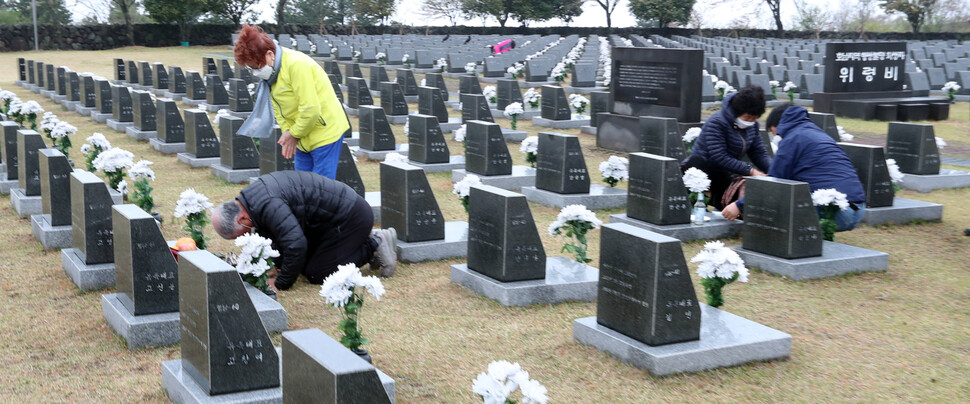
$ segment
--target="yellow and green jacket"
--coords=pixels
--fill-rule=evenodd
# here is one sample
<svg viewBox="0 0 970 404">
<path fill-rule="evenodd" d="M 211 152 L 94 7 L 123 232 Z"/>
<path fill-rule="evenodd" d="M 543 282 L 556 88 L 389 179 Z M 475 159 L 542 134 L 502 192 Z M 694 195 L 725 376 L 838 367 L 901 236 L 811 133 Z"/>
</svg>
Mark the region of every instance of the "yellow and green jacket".
<svg viewBox="0 0 970 404">
<path fill-rule="evenodd" d="M 344 132 L 350 128 L 350 123 L 327 75 L 318 63 L 305 54 L 282 47 L 281 67 L 276 82 L 270 87 L 276 121 L 283 132 L 289 130 L 291 135 L 299 141 L 298 148 L 305 152 L 309 152 L 321 146 L 331 144 L 339 140 Z"/>
</svg>

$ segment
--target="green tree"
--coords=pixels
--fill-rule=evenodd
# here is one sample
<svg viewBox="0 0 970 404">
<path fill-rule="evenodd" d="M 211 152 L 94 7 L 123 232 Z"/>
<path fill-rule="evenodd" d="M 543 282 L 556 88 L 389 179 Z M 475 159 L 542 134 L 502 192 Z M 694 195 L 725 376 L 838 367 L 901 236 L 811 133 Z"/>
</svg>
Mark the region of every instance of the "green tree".
<svg viewBox="0 0 970 404">
<path fill-rule="evenodd" d="M 628 7 L 631 13 L 641 22 L 645 25 L 652 25 L 649 23 L 654 23 L 656 27 L 662 28 L 666 27 L 671 23 L 686 24 L 690 17 L 690 15 L 696 0 L 630 0 Z"/>
<path fill-rule="evenodd" d="M 583 0 L 545 0 L 541 1 L 529 0 L 464 0 L 463 4 L 465 12 L 472 16 L 488 16 L 496 19 L 503 28 L 510 19 L 518 20 L 524 25 L 531 21 L 544 21 L 555 18 L 560 18 L 567 22 L 582 13 L 581 6 Z"/>
<path fill-rule="evenodd" d="M 828 27 L 830 23 L 829 15 L 820 7 L 815 5 L 809 4 L 804 0 L 795 0 L 794 5 L 797 12 L 793 22 L 796 29 L 808 31 L 813 31 L 817 33 L 822 30 Z"/>
<path fill-rule="evenodd" d="M 127 38 L 130 45 L 134 45 L 134 32 L 132 24 L 132 12 L 137 10 L 138 0 L 110 0 L 111 5 L 115 7 L 121 14 L 124 18 L 124 23 L 126 28 Z M 109 21 L 110 19 L 110 13 L 109 15 Z"/>
<path fill-rule="evenodd" d="M 913 32 L 918 34 L 921 28 L 930 16 L 931 12 L 936 8 L 938 0 L 884 0 L 880 5 L 888 14 L 900 13 L 904 15 L 909 23 Z"/>
<path fill-rule="evenodd" d="M 355 3 L 355 16 L 358 21 L 369 20 L 378 21 L 382 26 L 386 24 L 388 20 L 395 10 L 395 0 L 357 0 Z"/>
<path fill-rule="evenodd" d="M 179 27 L 180 33 L 180 41 L 185 42 L 189 41 L 190 29 L 190 24 L 196 21 L 206 9 L 205 3 L 201 0 L 144 0 L 144 7 L 150 17 L 154 20 L 160 23 L 174 23 Z"/>
<path fill-rule="evenodd" d="M 37 23 L 40 25 L 51 25 L 55 26 L 68 25 L 71 23 L 71 12 L 67 7 L 64 0 L 37 0 L 36 4 L 37 14 Z M 19 22 L 24 23 L 31 24 L 33 20 L 32 0 L 17 0 L 8 3 L 11 8 L 18 11 L 20 15 Z"/>
<path fill-rule="evenodd" d="M 493 17 L 499 22 L 500 26 L 504 27 L 511 16 L 511 14 L 515 8 L 514 4 L 517 0 L 463 0 L 463 8 L 467 14 L 475 16 L 486 17 Z"/>
<path fill-rule="evenodd" d="M 242 20 L 243 15 L 250 11 L 253 6 L 259 1 L 257 0 L 205 0 L 205 7 L 207 11 L 216 17 L 231 21 L 234 26 L 239 26 Z"/>
</svg>

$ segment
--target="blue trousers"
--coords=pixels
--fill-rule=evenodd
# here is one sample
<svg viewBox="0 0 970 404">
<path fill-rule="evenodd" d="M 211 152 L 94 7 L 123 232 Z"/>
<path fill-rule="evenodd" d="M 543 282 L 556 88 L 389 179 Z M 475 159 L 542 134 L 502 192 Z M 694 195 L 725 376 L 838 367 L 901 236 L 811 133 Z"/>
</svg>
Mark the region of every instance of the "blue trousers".
<svg viewBox="0 0 970 404">
<path fill-rule="evenodd" d="M 857 203 L 858 210 L 854 210 L 850 208 L 845 210 L 840 210 L 835 216 L 835 220 L 838 232 L 846 231 L 854 229 L 861 221 L 864 217 L 866 208 L 864 203 Z M 822 218 L 822 212 L 821 207 L 816 207 L 819 217 Z"/>
<path fill-rule="evenodd" d="M 318 147 L 308 152 L 297 149 L 294 159 L 294 169 L 298 171 L 306 171 L 313 172 L 331 179 L 335 179 L 339 159 L 343 142 L 343 137 L 336 142 L 326 145 Z"/>
</svg>

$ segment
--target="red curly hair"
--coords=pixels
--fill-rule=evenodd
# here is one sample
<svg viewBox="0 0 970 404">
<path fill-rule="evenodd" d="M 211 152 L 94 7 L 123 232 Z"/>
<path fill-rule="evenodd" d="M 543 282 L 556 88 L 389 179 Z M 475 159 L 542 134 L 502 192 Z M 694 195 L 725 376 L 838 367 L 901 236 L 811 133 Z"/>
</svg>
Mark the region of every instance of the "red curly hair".
<svg viewBox="0 0 970 404">
<path fill-rule="evenodd" d="M 239 35 L 234 45 L 234 55 L 237 63 L 244 66 L 260 68 L 266 65 L 265 59 L 267 51 L 275 51 L 275 44 L 264 32 L 260 27 L 252 25 L 243 24 L 241 29 L 236 33 Z"/>
</svg>

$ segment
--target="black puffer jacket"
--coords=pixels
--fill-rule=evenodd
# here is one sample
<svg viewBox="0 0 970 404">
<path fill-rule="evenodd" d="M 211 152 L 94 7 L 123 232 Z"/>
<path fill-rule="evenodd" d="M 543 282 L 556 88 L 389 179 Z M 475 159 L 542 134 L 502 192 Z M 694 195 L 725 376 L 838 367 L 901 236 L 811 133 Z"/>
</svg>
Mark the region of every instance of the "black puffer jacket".
<svg viewBox="0 0 970 404">
<path fill-rule="evenodd" d="M 359 197 L 349 186 L 311 172 L 293 171 L 281 171 L 264 175 L 242 190 L 237 198 L 255 224 L 255 230 L 261 236 L 273 240 L 273 246 L 281 255 L 276 265 L 281 269 L 274 285 L 282 289 L 288 289 L 304 271 L 310 247 L 317 245 L 325 234 L 344 223 Z"/>
</svg>

